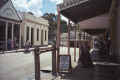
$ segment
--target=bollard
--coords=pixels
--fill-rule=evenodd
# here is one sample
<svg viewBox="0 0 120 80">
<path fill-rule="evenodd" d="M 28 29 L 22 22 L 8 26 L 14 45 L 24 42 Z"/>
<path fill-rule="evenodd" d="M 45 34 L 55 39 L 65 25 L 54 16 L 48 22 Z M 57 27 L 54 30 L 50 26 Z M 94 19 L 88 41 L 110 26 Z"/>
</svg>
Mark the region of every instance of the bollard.
<svg viewBox="0 0 120 80">
<path fill-rule="evenodd" d="M 38 51 L 39 53 L 39 47 L 35 47 L 37 48 L 34 48 L 34 55 L 35 67 L 35 80 L 41 80 L 40 77 L 40 61 Z"/>
<path fill-rule="evenodd" d="M 57 75 L 56 70 L 56 46 L 54 45 L 51 47 L 53 48 L 52 53 L 52 73 L 53 77 L 55 75 Z"/>
</svg>

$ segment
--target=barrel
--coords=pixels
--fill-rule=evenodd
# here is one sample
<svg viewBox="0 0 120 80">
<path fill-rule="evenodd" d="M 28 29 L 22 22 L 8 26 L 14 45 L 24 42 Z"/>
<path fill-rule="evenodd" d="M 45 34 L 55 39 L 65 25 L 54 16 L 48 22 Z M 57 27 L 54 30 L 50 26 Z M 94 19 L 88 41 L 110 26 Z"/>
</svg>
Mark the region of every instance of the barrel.
<svg viewBox="0 0 120 80">
<path fill-rule="evenodd" d="M 99 62 L 97 63 L 96 64 L 95 69 L 94 80 L 119 80 L 119 64 L 106 62 Z"/>
</svg>

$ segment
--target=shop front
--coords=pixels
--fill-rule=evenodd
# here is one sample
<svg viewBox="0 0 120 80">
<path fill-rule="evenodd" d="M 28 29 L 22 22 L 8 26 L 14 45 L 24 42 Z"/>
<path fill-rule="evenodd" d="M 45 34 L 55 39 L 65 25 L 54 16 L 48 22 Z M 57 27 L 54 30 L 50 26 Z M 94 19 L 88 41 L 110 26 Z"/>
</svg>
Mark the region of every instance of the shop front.
<svg viewBox="0 0 120 80">
<path fill-rule="evenodd" d="M 60 16 L 61 14 L 67 18 L 68 18 L 68 34 L 69 32 L 69 27 L 70 21 L 74 22 L 76 24 L 74 25 L 79 24 L 79 31 L 81 35 L 81 29 L 89 34 L 101 37 L 104 37 L 104 40 L 105 44 L 108 44 L 109 38 L 110 40 L 109 53 L 110 53 L 112 57 L 111 56 L 111 61 L 116 62 L 120 62 L 119 58 L 120 56 L 120 49 L 119 45 L 120 41 L 119 36 L 120 28 L 119 30 L 120 25 L 119 27 L 120 22 L 119 18 L 120 8 L 119 10 L 120 4 L 120 0 L 67 0 L 62 3 L 57 5 L 58 17 L 58 45 L 57 45 L 59 48 L 59 42 L 60 24 L 59 19 L 60 21 Z M 68 47 L 68 54 L 69 52 L 69 45 Z M 110 36 L 105 36 L 108 34 Z M 59 49 L 58 52 L 59 54 Z M 69 38 L 69 34 L 68 37 Z M 69 39 L 67 40 L 69 41 Z M 80 44 L 79 45 L 80 47 Z"/>
<path fill-rule="evenodd" d="M 11 1 L 12 0 L 6 0 L 8 1 L 4 1 L 0 2 L 2 3 L 0 6 L 0 41 L 3 42 L 4 42 L 4 46 L 5 50 L 11 50 L 12 49 L 11 46 L 11 41 L 13 40 L 14 42 L 12 44 L 14 45 L 13 48 L 14 50 L 15 46 L 17 48 L 21 48 L 21 35 L 20 34 L 21 30 L 20 26 L 21 20 Z"/>
</svg>

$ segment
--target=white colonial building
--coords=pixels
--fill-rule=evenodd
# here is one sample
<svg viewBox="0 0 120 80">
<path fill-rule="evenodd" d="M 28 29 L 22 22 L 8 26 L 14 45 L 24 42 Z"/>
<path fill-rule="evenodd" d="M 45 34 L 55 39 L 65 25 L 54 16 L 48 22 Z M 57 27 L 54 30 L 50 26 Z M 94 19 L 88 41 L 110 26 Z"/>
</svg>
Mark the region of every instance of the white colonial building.
<svg viewBox="0 0 120 80">
<path fill-rule="evenodd" d="M 21 32 L 22 39 L 22 43 L 23 45 L 25 41 L 29 41 L 30 42 L 32 46 L 42 46 L 40 45 L 44 46 L 42 45 L 48 45 L 48 29 L 49 23 L 48 25 L 48 20 L 42 19 L 44 18 L 37 17 L 33 15 L 29 14 L 25 12 L 23 12 L 22 15 Z"/>
<path fill-rule="evenodd" d="M 32 46 L 48 45 L 48 29 L 49 23 L 48 25 L 48 20 L 46 20 L 42 18 L 37 17 L 33 15 L 29 14 L 25 12 L 22 13 L 17 11 L 16 10 L 11 0 L 3 0 L 1 1 L 0 2 L 0 42 L 4 42 L 5 44 L 5 50 L 9 50 L 7 49 L 11 47 L 8 43 L 9 43 L 9 40 L 14 40 L 12 39 L 16 38 L 16 43 L 18 48 L 21 48 L 23 45 L 25 41 L 29 41 L 30 42 Z M 0 45 L 1 47 L 1 43 Z"/>
</svg>

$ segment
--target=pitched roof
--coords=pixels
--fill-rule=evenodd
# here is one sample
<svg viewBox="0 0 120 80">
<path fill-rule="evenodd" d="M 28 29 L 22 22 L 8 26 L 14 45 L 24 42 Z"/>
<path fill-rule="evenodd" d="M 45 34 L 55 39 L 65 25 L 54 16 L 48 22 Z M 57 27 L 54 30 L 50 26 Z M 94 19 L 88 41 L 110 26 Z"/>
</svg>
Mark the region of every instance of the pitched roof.
<svg viewBox="0 0 120 80">
<path fill-rule="evenodd" d="M 65 33 L 61 34 L 60 38 L 65 39 L 68 37 L 68 33 Z"/>
<path fill-rule="evenodd" d="M 7 19 L 19 22 L 21 22 L 21 20 L 20 16 L 16 10 L 11 0 L 5 0 L 3 1 L 4 0 L 0 1 L 1 5 L 0 3 L 0 18 Z"/>
<path fill-rule="evenodd" d="M 17 13 L 20 19 L 22 20 L 23 12 L 17 11 Z"/>
<path fill-rule="evenodd" d="M 68 37 L 68 33 L 64 33 L 59 37 L 62 39 L 67 39 Z M 70 34 L 70 39 L 74 39 L 74 34 L 75 32 L 73 31 L 71 31 Z M 76 37 L 77 38 L 79 38 L 78 34 L 80 33 L 78 32 L 76 32 Z"/>
<path fill-rule="evenodd" d="M 8 0 L 1 0 L 0 3 L 0 8 L 5 4 Z"/>
</svg>

